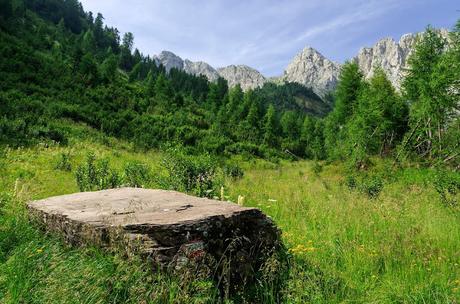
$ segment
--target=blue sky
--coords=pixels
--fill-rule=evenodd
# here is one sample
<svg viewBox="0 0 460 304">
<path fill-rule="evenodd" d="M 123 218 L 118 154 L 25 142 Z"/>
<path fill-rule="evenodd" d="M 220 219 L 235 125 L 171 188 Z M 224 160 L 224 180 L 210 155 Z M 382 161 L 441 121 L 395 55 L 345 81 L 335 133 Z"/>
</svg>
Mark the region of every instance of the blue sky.
<svg viewBox="0 0 460 304">
<path fill-rule="evenodd" d="M 205 61 L 216 67 L 232 64 L 245 64 L 257 69 L 267 76 L 281 75 L 284 69 L 293 57 L 306 46 L 311 46 L 332 60 L 342 62 L 356 55 L 359 49 L 364 46 L 371 46 L 382 37 L 392 37 L 398 40 L 402 34 L 421 31 L 429 24 L 438 27 L 451 28 L 460 17 L 460 1 L 450 0 L 292 0 L 246 0 L 242 1 L 218 0 L 83 0 L 85 10 L 103 14 L 108 25 L 117 27 L 122 33 L 129 31 L 135 35 L 135 45 L 142 53 L 152 55 L 167 50 L 194 61 Z"/>
</svg>

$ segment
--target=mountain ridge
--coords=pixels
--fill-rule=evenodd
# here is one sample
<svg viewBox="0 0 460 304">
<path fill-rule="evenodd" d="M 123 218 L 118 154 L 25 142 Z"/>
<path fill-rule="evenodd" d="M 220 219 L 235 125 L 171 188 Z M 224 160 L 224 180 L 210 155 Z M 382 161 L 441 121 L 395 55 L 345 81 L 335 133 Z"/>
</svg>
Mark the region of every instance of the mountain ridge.
<svg viewBox="0 0 460 304">
<path fill-rule="evenodd" d="M 277 77 L 267 77 L 255 69 L 247 65 L 232 65 L 216 68 L 205 62 L 199 61 L 184 60 L 172 52 L 163 50 L 159 55 L 152 56 L 157 64 L 162 64 L 168 72 L 173 67 L 194 75 L 204 75 L 212 82 L 221 77 L 227 80 L 230 87 L 239 84 L 244 91 L 261 87 L 268 82 L 272 83 L 293 82 L 300 84 L 312 89 L 316 94 L 324 98 L 329 93 L 334 90 L 337 84 L 342 64 L 329 59 L 311 46 L 306 46 L 298 53 L 292 59 L 284 70 L 282 75 Z M 406 67 L 407 62 L 417 39 L 423 32 L 418 33 L 409 33 L 402 35 L 398 41 L 391 37 L 386 37 L 379 40 L 372 46 L 361 47 L 356 56 L 349 60 L 358 64 L 363 75 L 367 79 L 371 78 L 377 66 L 382 68 L 395 88 L 399 91 Z M 443 37 L 448 38 L 448 29 L 437 29 Z"/>
</svg>

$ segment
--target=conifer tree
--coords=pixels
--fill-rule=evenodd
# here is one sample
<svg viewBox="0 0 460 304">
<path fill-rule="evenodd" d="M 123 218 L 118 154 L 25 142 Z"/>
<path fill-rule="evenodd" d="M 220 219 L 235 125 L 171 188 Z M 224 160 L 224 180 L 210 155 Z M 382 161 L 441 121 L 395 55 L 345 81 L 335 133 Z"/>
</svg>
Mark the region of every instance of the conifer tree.
<svg viewBox="0 0 460 304">
<path fill-rule="evenodd" d="M 459 79 L 454 79 L 451 73 L 452 69 L 451 64 L 444 53 L 446 41 L 438 32 L 429 27 L 416 45 L 415 50 L 409 60 L 409 68 L 408 73 L 402 84 L 405 99 L 409 101 L 411 105 L 409 119 L 410 130 L 405 140 L 404 146 L 417 155 L 421 157 L 426 157 L 432 159 L 443 153 L 445 144 L 443 139 L 449 119 L 453 114 L 458 101 L 452 95 L 452 85 Z"/>
<path fill-rule="evenodd" d="M 324 133 L 325 137 L 325 146 L 328 156 L 332 158 L 339 158 L 343 157 L 344 143 L 342 139 L 345 138 L 345 125 L 350 118 L 357 103 L 358 98 L 363 85 L 363 78 L 362 74 L 359 70 L 358 64 L 353 62 L 346 62 L 342 68 L 337 88 L 335 94 L 335 108 L 328 116 L 325 122 L 325 129 Z"/>
<path fill-rule="evenodd" d="M 265 144 L 272 148 L 277 147 L 278 143 L 277 142 L 277 137 L 278 131 L 277 120 L 274 105 L 270 104 L 266 113 L 263 121 L 264 125 L 263 129 L 264 133 L 263 140 L 264 144 Z"/>
</svg>

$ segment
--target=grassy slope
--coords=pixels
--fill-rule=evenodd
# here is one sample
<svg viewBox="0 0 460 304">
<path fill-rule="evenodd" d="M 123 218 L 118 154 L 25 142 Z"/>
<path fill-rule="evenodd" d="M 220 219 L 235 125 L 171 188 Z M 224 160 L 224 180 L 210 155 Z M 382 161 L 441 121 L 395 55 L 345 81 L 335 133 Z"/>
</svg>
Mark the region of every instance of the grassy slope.
<svg viewBox="0 0 460 304">
<path fill-rule="evenodd" d="M 459 214 L 443 206 L 428 181 L 430 170 L 406 169 L 392 174 L 392 182 L 385 185 L 382 194 L 374 200 L 358 192 L 348 190 L 343 183 L 344 170 L 339 164 L 327 165 L 319 175 L 314 173 L 311 162 L 284 163 L 280 166 L 261 161 L 245 162 L 246 172 L 244 179 L 229 182 L 227 193 L 233 202 L 239 194 L 246 197 L 245 204 L 258 207 L 273 217 L 283 231 L 284 240 L 293 255 L 290 278 L 285 287 L 285 301 L 291 303 L 375 302 L 380 303 L 400 302 L 415 303 L 446 303 L 460 300 L 460 227 Z M 137 260 L 126 260 L 91 249 L 73 249 L 63 246 L 60 241 L 52 237 L 45 237 L 25 220 L 23 201 L 78 191 L 73 173 L 55 170 L 54 165 L 61 152 L 71 152 L 74 168 L 89 150 L 108 158 L 117 167 L 130 160 L 139 160 L 149 164 L 153 171 L 159 170 L 158 162 L 160 155 L 154 152 L 144 153 L 133 152 L 130 146 L 125 143 L 103 137 L 87 128 L 79 126 L 70 128 L 72 139 L 68 147 L 38 147 L 8 151 L 0 162 L 0 188 L 2 207 L 0 223 L 0 302 L 11 303 L 25 302 L 104 303 L 140 302 L 148 298 L 157 303 L 180 302 L 200 303 L 210 301 L 212 294 L 210 283 L 190 280 L 186 285 L 158 275 L 150 276 Z M 387 165 L 381 162 L 379 170 L 384 171 Z M 15 182 L 17 198 L 13 198 Z"/>
</svg>

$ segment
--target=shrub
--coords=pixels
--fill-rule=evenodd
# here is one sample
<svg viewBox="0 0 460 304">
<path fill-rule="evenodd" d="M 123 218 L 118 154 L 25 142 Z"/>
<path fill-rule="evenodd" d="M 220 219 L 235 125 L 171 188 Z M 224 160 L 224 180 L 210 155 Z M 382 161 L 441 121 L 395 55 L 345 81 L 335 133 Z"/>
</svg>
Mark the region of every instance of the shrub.
<svg viewBox="0 0 460 304">
<path fill-rule="evenodd" d="M 312 169 L 315 175 L 319 176 L 319 175 L 323 170 L 323 166 L 317 161 L 316 160 L 313 164 L 313 165 Z"/>
<path fill-rule="evenodd" d="M 244 171 L 237 163 L 233 162 L 227 162 L 223 167 L 223 171 L 226 176 L 235 179 L 239 179 L 243 177 L 244 175 Z"/>
<path fill-rule="evenodd" d="M 148 166 L 140 162 L 129 162 L 125 165 L 124 172 L 124 182 L 127 186 L 134 187 L 143 187 L 150 182 L 151 178 Z"/>
<path fill-rule="evenodd" d="M 459 199 L 458 195 L 460 192 L 460 176 L 452 172 L 445 170 L 437 170 L 434 176 L 433 184 L 436 191 L 439 194 L 441 202 L 446 206 L 451 207 L 455 207 L 459 205 Z"/>
<path fill-rule="evenodd" d="M 353 190 L 357 188 L 357 184 L 356 177 L 353 175 L 347 175 L 345 179 L 345 183 L 349 190 Z"/>
<path fill-rule="evenodd" d="M 366 174 L 358 175 L 351 173 L 345 177 L 345 184 L 349 190 L 357 190 L 365 194 L 370 198 L 376 198 L 381 192 L 384 186 L 384 182 L 383 178 L 379 175 L 372 175 Z"/>
<path fill-rule="evenodd" d="M 211 156 L 207 155 L 203 155 L 193 156 L 185 154 L 180 148 L 169 149 L 162 161 L 162 165 L 166 170 L 168 174 L 160 178 L 159 182 L 162 187 L 184 192 L 190 192 L 199 196 L 211 197 L 218 194 L 218 189 L 221 184 L 217 174 L 217 164 Z"/>
<path fill-rule="evenodd" d="M 368 176 L 364 178 L 360 186 L 360 190 L 364 193 L 368 195 L 369 198 L 375 198 L 379 195 L 382 190 L 384 186 L 384 183 L 382 178 L 376 175 L 372 175 L 374 176 Z"/>
<path fill-rule="evenodd" d="M 97 161 L 94 153 L 89 152 L 87 156 L 86 161 L 84 164 L 78 166 L 76 173 L 76 178 L 78 186 L 81 191 L 90 191 L 107 189 L 120 187 L 121 183 L 121 179 L 119 174 L 114 170 L 110 168 L 109 161 L 105 159 Z"/>
<path fill-rule="evenodd" d="M 56 163 L 54 168 L 57 170 L 67 171 L 71 171 L 72 167 L 70 161 L 70 154 L 66 153 L 61 153 Z"/>
</svg>

